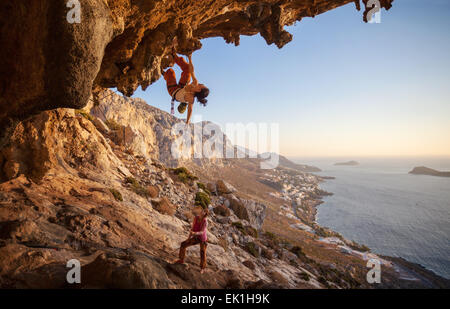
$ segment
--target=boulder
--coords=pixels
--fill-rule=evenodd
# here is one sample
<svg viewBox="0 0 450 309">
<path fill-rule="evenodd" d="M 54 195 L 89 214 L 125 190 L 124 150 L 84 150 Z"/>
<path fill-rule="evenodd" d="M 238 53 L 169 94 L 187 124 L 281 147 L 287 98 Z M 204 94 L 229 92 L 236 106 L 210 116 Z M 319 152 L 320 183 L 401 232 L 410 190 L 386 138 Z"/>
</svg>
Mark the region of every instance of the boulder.
<svg viewBox="0 0 450 309">
<path fill-rule="evenodd" d="M 243 265 L 252 270 L 255 270 L 256 267 L 254 263 L 250 260 L 247 260 L 243 262 Z"/>
<path fill-rule="evenodd" d="M 171 203 L 166 196 L 161 198 L 152 200 L 152 204 L 154 209 L 163 214 L 169 215 L 172 216 L 175 214 L 176 210 L 176 206 Z"/>
<path fill-rule="evenodd" d="M 137 140 L 139 142 L 139 138 L 140 134 L 132 127 L 130 125 L 126 126 L 121 125 L 118 129 L 114 131 L 114 140 L 116 144 L 123 146 L 130 147 L 128 148 L 134 152 L 139 153 L 143 152 L 139 149 L 135 149 L 137 148 L 133 147 Z"/>
<path fill-rule="evenodd" d="M 97 129 L 99 131 L 103 134 L 105 134 L 109 133 L 110 129 L 108 127 L 100 118 L 93 116 L 93 118 L 92 122 Z"/>
<path fill-rule="evenodd" d="M 216 221 L 221 224 L 231 224 L 231 219 L 228 217 L 218 217 Z"/>
<path fill-rule="evenodd" d="M 265 259 L 272 260 L 274 257 L 274 252 L 273 250 L 268 248 L 262 247 L 261 252 L 262 257 L 267 258 Z"/>
<path fill-rule="evenodd" d="M 260 229 L 263 225 L 266 214 L 266 206 L 253 200 L 241 199 L 240 200 L 241 204 L 244 206 L 247 211 L 249 218 L 248 222 L 249 221 L 252 225 L 258 229 Z"/>
<path fill-rule="evenodd" d="M 83 288 L 102 288 L 129 289 L 134 288 L 157 289 L 166 289 L 170 287 L 171 283 L 164 269 L 156 259 L 147 255 L 137 254 L 123 255 L 107 253 L 103 253 L 97 257 L 94 261 L 86 265 L 81 267 L 81 283 Z"/>
<path fill-rule="evenodd" d="M 207 183 L 206 188 L 208 191 L 212 193 L 216 193 L 216 185 L 212 183 Z"/>
<path fill-rule="evenodd" d="M 230 199 L 229 201 L 230 205 L 229 207 L 233 210 L 234 214 L 240 219 L 249 221 L 249 215 L 247 210 L 243 203 L 242 203 L 237 199 Z"/>
<path fill-rule="evenodd" d="M 149 195 L 151 198 L 157 198 L 159 194 L 159 188 L 156 186 L 150 185 L 147 187 Z"/>
<path fill-rule="evenodd" d="M 232 185 L 222 180 L 218 180 L 216 183 L 216 189 L 219 194 L 229 194 L 235 192 L 236 190 Z"/>
<path fill-rule="evenodd" d="M 196 289 L 216 289 L 224 287 L 226 284 L 226 280 L 221 276 L 212 276 L 208 274 L 200 274 L 198 266 L 192 265 L 190 261 L 189 264 L 166 264 L 166 270 L 169 276 L 173 281 L 177 283 L 177 286 L 182 287 L 190 286 Z M 195 262 L 198 262 L 197 258 Z"/>
<path fill-rule="evenodd" d="M 213 208 L 214 214 L 222 216 L 227 217 L 231 215 L 231 213 L 230 209 L 222 205 L 216 206 L 218 207 Z"/>
<path fill-rule="evenodd" d="M 223 272 L 222 276 L 225 278 L 226 282 L 225 288 L 230 289 L 243 289 L 244 287 L 244 285 L 242 281 L 239 277 L 239 273 L 236 270 L 228 269 L 224 271 Z"/>
<path fill-rule="evenodd" d="M 166 266 L 166 270 L 174 274 L 182 279 L 186 281 L 188 281 L 192 279 L 192 272 L 189 268 L 189 265 L 187 264 L 167 264 Z"/>
<path fill-rule="evenodd" d="M 279 272 L 277 270 L 271 269 L 273 270 L 269 270 L 269 275 L 270 277 L 273 281 L 273 283 L 278 284 L 284 287 L 289 287 L 289 282 L 287 278 Z"/>
</svg>

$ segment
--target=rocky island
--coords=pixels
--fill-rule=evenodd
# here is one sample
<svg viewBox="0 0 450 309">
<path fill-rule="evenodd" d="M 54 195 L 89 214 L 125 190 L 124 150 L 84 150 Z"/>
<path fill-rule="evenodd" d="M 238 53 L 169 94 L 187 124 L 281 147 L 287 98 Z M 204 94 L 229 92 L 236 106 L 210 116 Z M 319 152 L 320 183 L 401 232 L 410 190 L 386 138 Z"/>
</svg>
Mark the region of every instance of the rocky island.
<svg viewBox="0 0 450 309">
<path fill-rule="evenodd" d="M 352 160 L 353 161 L 339 162 L 338 162 L 333 165 L 338 166 L 355 166 L 359 165 L 359 162 Z"/>
<path fill-rule="evenodd" d="M 450 171 L 446 172 L 442 171 L 440 171 L 426 167 L 422 166 L 418 167 L 414 167 L 409 173 L 410 174 L 421 175 L 425 175 L 443 177 L 450 177 Z"/>
</svg>

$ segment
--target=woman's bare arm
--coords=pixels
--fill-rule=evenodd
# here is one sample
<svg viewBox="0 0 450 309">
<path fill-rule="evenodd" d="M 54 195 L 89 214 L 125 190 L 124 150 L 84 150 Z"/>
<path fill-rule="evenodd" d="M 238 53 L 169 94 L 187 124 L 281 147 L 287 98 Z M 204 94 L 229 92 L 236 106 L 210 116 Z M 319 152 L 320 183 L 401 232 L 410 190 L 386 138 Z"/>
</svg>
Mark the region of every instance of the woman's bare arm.
<svg viewBox="0 0 450 309">
<path fill-rule="evenodd" d="M 194 221 L 192 223 L 191 230 L 190 228 L 188 239 L 192 237 L 194 233 L 193 231 L 195 222 L 195 218 Z"/>
<path fill-rule="evenodd" d="M 193 103 L 188 103 L 188 110 L 186 124 L 189 124 L 193 109 Z"/>
</svg>

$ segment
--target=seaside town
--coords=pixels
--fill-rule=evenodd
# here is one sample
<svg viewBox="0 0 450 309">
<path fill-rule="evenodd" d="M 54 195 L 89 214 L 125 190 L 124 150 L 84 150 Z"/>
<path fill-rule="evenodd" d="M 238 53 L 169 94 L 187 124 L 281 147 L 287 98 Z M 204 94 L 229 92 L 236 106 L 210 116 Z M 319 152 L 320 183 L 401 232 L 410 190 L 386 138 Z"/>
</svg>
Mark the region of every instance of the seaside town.
<svg viewBox="0 0 450 309">
<path fill-rule="evenodd" d="M 270 195 L 285 200 L 286 204 L 280 207 L 280 213 L 289 218 L 298 221 L 295 225 L 297 228 L 312 232 L 315 225 L 316 207 L 322 203 L 322 197 L 333 194 L 320 189 L 319 185 L 323 180 L 329 178 L 284 168 L 278 168 L 265 173 L 261 177 L 260 181 L 268 185 L 277 190 L 277 192 L 271 192 Z"/>
</svg>

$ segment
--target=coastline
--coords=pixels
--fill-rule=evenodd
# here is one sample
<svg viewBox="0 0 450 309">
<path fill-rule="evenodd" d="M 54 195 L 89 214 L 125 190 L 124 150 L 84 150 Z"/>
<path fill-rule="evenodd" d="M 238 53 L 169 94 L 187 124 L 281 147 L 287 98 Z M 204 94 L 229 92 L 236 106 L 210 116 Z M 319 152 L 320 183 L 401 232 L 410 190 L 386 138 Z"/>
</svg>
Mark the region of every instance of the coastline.
<svg viewBox="0 0 450 309">
<path fill-rule="evenodd" d="M 384 260 L 391 261 L 396 268 L 399 275 L 399 279 L 404 280 L 419 280 L 432 283 L 443 288 L 450 288 L 450 280 L 437 274 L 432 270 L 425 267 L 425 266 L 418 263 L 412 262 L 400 256 L 397 257 L 384 255 L 376 252 L 372 252 L 373 249 L 363 244 L 358 243 L 357 246 L 368 248 L 370 252 Z M 315 204 L 314 209 L 314 223 L 322 229 L 328 230 L 339 235 L 338 237 L 345 241 L 356 243 L 343 237 L 339 232 L 330 229 L 330 228 L 319 225 L 317 218 L 317 207 L 325 203 L 323 197 L 335 195 L 333 192 L 328 192 L 320 188 L 319 184 L 331 179 L 335 179 L 337 177 L 317 175 L 313 174 L 321 180 L 317 183 L 318 189 L 328 193 L 319 197 L 320 201 Z"/>
</svg>

